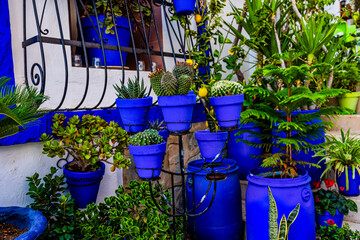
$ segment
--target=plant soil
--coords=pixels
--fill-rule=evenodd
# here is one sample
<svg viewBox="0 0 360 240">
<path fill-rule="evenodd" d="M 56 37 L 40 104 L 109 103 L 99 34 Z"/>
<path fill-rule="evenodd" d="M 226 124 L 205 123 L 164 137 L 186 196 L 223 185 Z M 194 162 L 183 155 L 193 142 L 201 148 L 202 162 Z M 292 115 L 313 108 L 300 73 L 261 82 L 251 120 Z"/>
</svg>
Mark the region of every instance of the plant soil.
<svg viewBox="0 0 360 240">
<path fill-rule="evenodd" d="M 0 240 L 12 240 L 24 233 L 28 231 L 28 229 L 20 229 L 13 225 L 4 223 L 0 223 Z"/>
</svg>

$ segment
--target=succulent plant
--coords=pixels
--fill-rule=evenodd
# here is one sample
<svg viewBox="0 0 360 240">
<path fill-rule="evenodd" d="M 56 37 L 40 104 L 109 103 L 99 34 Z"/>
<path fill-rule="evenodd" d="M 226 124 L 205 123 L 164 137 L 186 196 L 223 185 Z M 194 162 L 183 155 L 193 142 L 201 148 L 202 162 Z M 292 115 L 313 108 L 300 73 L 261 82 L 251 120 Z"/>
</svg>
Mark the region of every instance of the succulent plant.
<svg viewBox="0 0 360 240">
<path fill-rule="evenodd" d="M 148 122 L 149 128 L 149 129 L 153 129 L 159 131 L 164 129 L 164 120 L 160 121 L 160 119 L 157 119 L 157 120 L 150 122 L 150 121 Z"/>
<path fill-rule="evenodd" d="M 225 80 L 221 80 L 214 83 L 214 84 L 211 89 L 211 97 L 219 97 L 224 96 L 237 95 L 242 93 L 243 91 L 243 86 L 239 83 L 231 81 Z"/>
<path fill-rule="evenodd" d="M 161 81 L 161 86 L 164 91 L 166 96 L 177 95 L 178 93 L 178 81 L 176 77 L 170 72 L 168 71 L 162 76 Z"/>
<path fill-rule="evenodd" d="M 151 85 L 155 94 L 158 96 L 163 96 L 166 94 L 161 86 L 161 80 L 162 76 L 166 73 L 161 69 L 157 69 L 157 70 L 149 75 Z"/>
<path fill-rule="evenodd" d="M 136 146 L 143 146 L 160 144 L 164 142 L 164 141 L 163 137 L 159 135 L 158 131 L 153 129 L 147 129 L 142 132 L 140 132 L 134 135 L 130 138 L 130 144 Z"/>
<path fill-rule="evenodd" d="M 144 98 L 149 96 L 150 95 L 146 93 L 146 88 L 144 85 L 144 81 L 142 78 L 141 85 L 139 80 L 137 77 L 133 82 L 129 77 L 127 84 L 127 86 L 125 86 L 125 84 L 121 82 L 121 87 L 120 87 L 116 84 L 115 83 L 114 87 L 117 93 L 117 97 L 121 99 L 137 99 Z"/>
<path fill-rule="evenodd" d="M 180 95 L 184 95 L 188 94 L 189 91 L 192 83 L 192 78 L 190 76 L 186 75 L 182 75 L 179 79 L 178 77 L 178 94 Z"/>
<path fill-rule="evenodd" d="M 183 62 L 178 62 L 174 68 L 173 71 L 174 76 L 178 79 L 182 76 L 184 75 L 188 75 L 191 79 L 191 81 L 194 77 L 194 69 L 189 63 Z"/>
</svg>

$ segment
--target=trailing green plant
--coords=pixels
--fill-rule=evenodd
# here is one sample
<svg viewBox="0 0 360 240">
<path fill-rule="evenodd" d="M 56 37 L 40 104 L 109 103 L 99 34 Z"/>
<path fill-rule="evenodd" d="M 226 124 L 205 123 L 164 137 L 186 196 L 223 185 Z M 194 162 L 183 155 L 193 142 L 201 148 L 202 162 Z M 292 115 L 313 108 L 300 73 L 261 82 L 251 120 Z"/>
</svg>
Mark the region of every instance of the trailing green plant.
<svg viewBox="0 0 360 240">
<path fill-rule="evenodd" d="M 157 239 L 172 239 L 173 224 L 176 224 L 176 239 L 183 239 L 182 228 L 182 218 L 176 218 L 176 223 L 173 222 L 173 218 L 164 214 L 160 214 L 154 204 L 150 194 L 150 187 L 153 187 L 154 196 L 157 200 L 161 208 L 170 213 L 171 210 L 166 201 L 159 193 L 161 187 L 150 186 L 148 182 L 143 182 L 131 181 L 128 188 L 120 186 L 115 192 L 115 196 L 105 198 L 104 203 L 88 205 L 84 211 L 77 211 L 78 224 L 84 239 L 95 239 L 99 240 L 112 239 L 136 239 L 140 240 Z M 163 192 L 167 198 L 171 199 L 169 191 Z"/>
<path fill-rule="evenodd" d="M 231 81 L 223 80 L 219 81 L 218 81 L 212 86 L 211 91 L 211 96 L 213 97 L 217 97 L 234 95 L 238 95 L 242 93 L 243 91 L 243 86 L 239 83 Z"/>
<path fill-rule="evenodd" d="M 129 77 L 127 84 L 125 85 L 122 81 L 121 83 L 121 87 L 116 84 L 114 86 L 118 98 L 123 99 L 138 99 L 145 98 L 149 96 L 149 93 L 146 92 L 146 88 L 144 85 L 144 81 L 142 78 L 141 85 L 139 80 L 137 77 L 133 82 Z"/>
<path fill-rule="evenodd" d="M 137 133 L 134 135 L 130 137 L 130 144 L 136 146 L 143 146 L 160 144 L 164 142 L 164 141 L 163 137 L 159 135 L 158 131 L 154 129 L 147 129 L 142 132 Z"/>
<path fill-rule="evenodd" d="M 353 168 L 353 173 L 352 178 L 355 179 L 355 173 L 357 170 L 360 175 L 360 138 L 357 136 L 350 136 L 350 128 L 345 134 L 341 128 L 341 138 L 331 135 L 326 137 L 326 141 L 317 151 L 314 157 L 323 157 L 319 162 L 325 162 L 326 168 L 323 173 L 321 177 L 322 177 L 330 171 L 334 170 L 337 175 L 345 174 L 346 178 L 346 192 L 349 188 L 349 179 L 348 172 L 349 168 Z"/>
<path fill-rule="evenodd" d="M 118 123 L 112 122 L 108 123 L 99 116 L 84 115 L 80 121 L 78 114 L 66 120 L 65 114 L 60 114 L 55 114 L 53 118 L 52 133 L 55 135 L 48 135 L 45 133 L 41 136 L 40 140 L 44 143 L 43 148 L 43 153 L 52 158 L 57 157 L 62 158 L 66 152 L 74 158 L 74 162 L 70 165 L 70 170 L 83 171 L 81 172 L 98 170 L 100 167 L 99 162 L 102 161 L 112 165 L 112 171 L 116 168 L 127 168 L 131 163 L 130 159 L 126 158 L 124 155 L 124 150 L 128 145 L 128 136 L 126 131 L 120 127 Z M 112 163 L 110 160 L 112 157 Z"/>
<path fill-rule="evenodd" d="M 153 129 L 159 131 L 164 130 L 164 120 L 160 121 L 160 119 L 156 119 L 156 120 L 151 122 L 150 120 L 148 123 L 149 129 Z"/>
<path fill-rule="evenodd" d="M 35 124 L 35 120 L 41 118 L 46 112 L 39 109 L 42 103 L 48 99 L 47 97 L 42 94 L 38 93 L 37 89 L 32 87 L 25 88 L 18 86 L 11 86 L 7 84 L 10 79 L 5 77 L 0 77 L 0 139 L 8 136 L 13 135 Z"/>
<path fill-rule="evenodd" d="M 70 194 L 65 194 L 66 186 L 65 175 L 57 176 L 57 170 L 54 166 L 50 168 L 50 173 L 40 179 L 38 173 L 36 173 L 32 176 L 27 178 L 29 189 L 28 194 L 33 201 L 29 206 L 33 209 L 41 211 L 47 220 L 47 226 L 43 234 L 38 238 L 45 240 L 50 239 L 69 240 L 74 239 L 79 239 L 79 235 L 76 220 L 76 214 L 77 208 L 74 203 L 74 200 L 70 198 Z"/>
<path fill-rule="evenodd" d="M 334 88 L 345 89 L 349 90 L 352 92 L 356 92 L 356 87 L 359 86 L 360 82 L 360 72 L 359 68 L 356 63 L 342 63 L 344 64 L 340 64 L 340 66 L 334 70 L 334 79 L 333 86 Z"/>
<path fill-rule="evenodd" d="M 299 213 L 300 208 L 300 204 L 297 204 L 295 208 L 290 212 L 288 218 L 286 218 L 285 214 L 281 217 L 280 224 L 279 228 L 277 222 L 278 214 L 276 202 L 272 194 L 270 187 L 268 185 L 269 199 L 269 239 L 272 240 L 287 240 L 288 238 L 289 229 L 296 219 Z"/>
<path fill-rule="evenodd" d="M 360 232 L 356 230 L 356 231 L 351 230 L 348 223 L 344 223 L 343 227 L 339 228 L 336 224 L 332 225 L 324 226 L 320 226 L 320 230 L 317 230 L 317 234 L 319 235 L 321 240 L 356 240 L 360 239 Z"/>
</svg>

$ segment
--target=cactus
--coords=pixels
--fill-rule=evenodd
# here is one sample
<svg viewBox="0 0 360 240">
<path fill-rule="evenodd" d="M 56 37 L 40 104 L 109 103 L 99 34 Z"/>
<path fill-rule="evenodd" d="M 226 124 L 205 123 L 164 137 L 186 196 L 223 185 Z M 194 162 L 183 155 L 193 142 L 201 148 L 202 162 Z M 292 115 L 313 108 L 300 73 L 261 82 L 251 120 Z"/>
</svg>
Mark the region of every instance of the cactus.
<svg viewBox="0 0 360 240">
<path fill-rule="evenodd" d="M 160 144 L 164 142 L 164 141 L 163 137 L 159 135 L 158 131 L 153 129 L 148 129 L 146 130 L 138 133 L 134 135 L 130 138 L 130 144 L 136 146 L 143 146 Z"/>
<path fill-rule="evenodd" d="M 178 77 L 178 94 L 180 95 L 184 95 L 188 94 L 189 91 L 192 83 L 192 78 L 190 76 L 186 75 L 182 75 L 179 79 Z"/>
<path fill-rule="evenodd" d="M 144 85 L 144 81 L 142 78 L 141 85 L 139 80 L 137 77 L 133 82 L 129 77 L 127 84 L 127 86 L 125 86 L 125 84 L 121 82 L 121 87 L 119 87 L 116 83 L 114 86 L 115 89 L 117 93 L 116 93 L 118 98 L 123 99 L 138 99 L 148 97 L 148 95 L 146 92 L 146 88 Z"/>
<path fill-rule="evenodd" d="M 149 75 L 151 85 L 155 94 L 158 96 L 164 96 L 165 94 L 165 93 L 161 86 L 161 79 L 164 74 L 165 74 L 163 70 L 161 69 L 157 69 L 157 70 Z"/>
<path fill-rule="evenodd" d="M 241 94 L 243 91 L 243 86 L 239 83 L 231 81 L 224 80 L 220 80 L 213 85 L 211 89 L 211 96 L 214 97 L 226 96 L 235 95 Z"/>
<path fill-rule="evenodd" d="M 161 81 L 161 87 L 162 87 L 164 91 L 166 96 L 177 95 L 178 93 L 178 81 L 172 73 L 168 71 L 162 76 Z"/>
<path fill-rule="evenodd" d="M 194 78 L 194 71 L 193 67 L 189 64 L 185 62 L 178 62 L 174 68 L 173 71 L 174 76 L 175 76 L 178 80 L 181 76 L 186 75 L 190 76 L 191 80 Z"/>
</svg>

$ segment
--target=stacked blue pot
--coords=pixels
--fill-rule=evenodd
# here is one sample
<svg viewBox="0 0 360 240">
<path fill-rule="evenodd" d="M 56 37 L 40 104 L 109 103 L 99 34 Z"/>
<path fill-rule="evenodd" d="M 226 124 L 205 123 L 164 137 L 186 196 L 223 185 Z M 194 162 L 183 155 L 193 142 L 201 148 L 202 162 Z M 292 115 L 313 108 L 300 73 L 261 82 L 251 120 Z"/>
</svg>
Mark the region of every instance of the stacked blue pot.
<svg viewBox="0 0 360 240">
<path fill-rule="evenodd" d="M 360 193 L 360 176 L 358 171 L 356 170 L 354 170 L 350 167 L 348 167 L 348 189 L 345 187 L 347 186 L 346 181 L 346 172 L 345 174 L 346 169 L 343 170 L 345 171 L 341 174 L 336 174 L 336 177 L 339 190 L 340 194 L 347 196 L 358 196 Z"/>
</svg>

